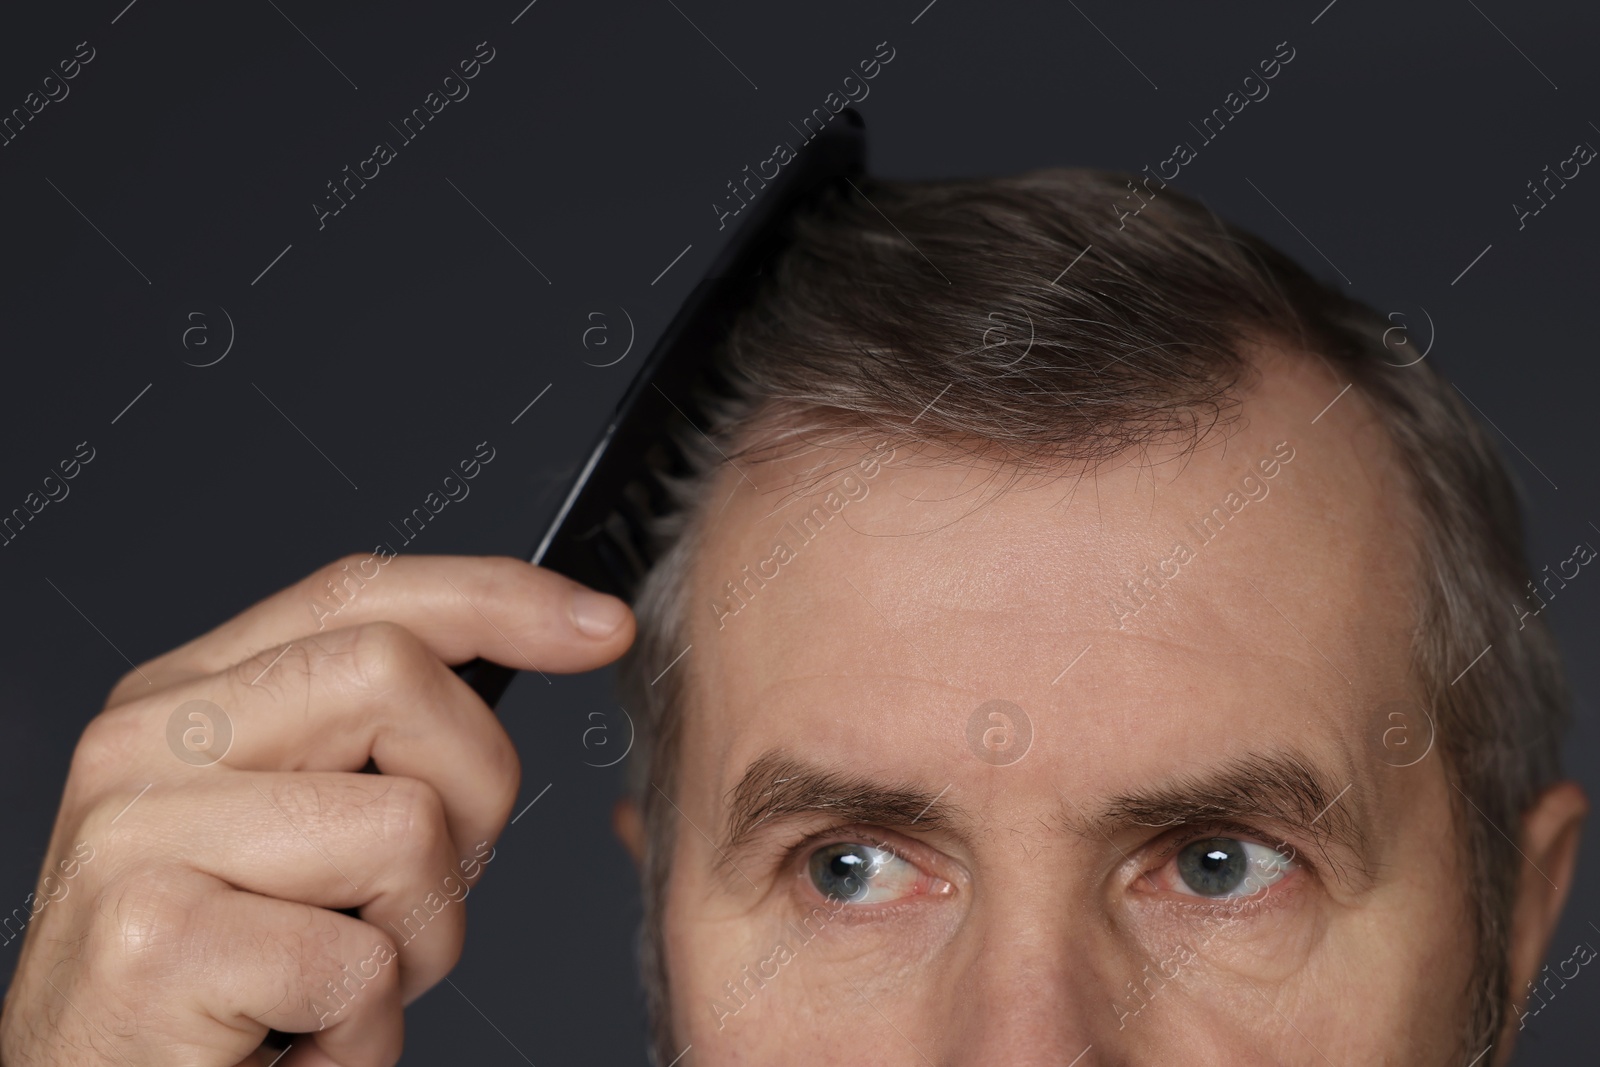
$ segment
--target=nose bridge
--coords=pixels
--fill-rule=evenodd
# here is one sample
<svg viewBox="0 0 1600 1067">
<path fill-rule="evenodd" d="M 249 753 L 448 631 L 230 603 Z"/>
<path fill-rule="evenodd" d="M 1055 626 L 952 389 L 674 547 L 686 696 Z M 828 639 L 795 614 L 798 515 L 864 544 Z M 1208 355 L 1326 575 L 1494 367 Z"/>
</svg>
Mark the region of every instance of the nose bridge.
<svg viewBox="0 0 1600 1067">
<path fill-rule="evenodd" d="M 1002 1063 L 1016 1067 L 1095 1067 L 1102 1062 L 1090 1048 L 1096 1031 L 1104 1033 L 1106 1019 L 1115 1027 L 1114 992 L 1107 976 L 1099 974 L 1084 930 L 1075 930 L 1060 915 L 1022 923 L 1000 919 L 969 947 L 968 958 L 951 987 L 944 1007 L 945 1037 L 941 1067 L 964 1067 Z"/>
</svg>

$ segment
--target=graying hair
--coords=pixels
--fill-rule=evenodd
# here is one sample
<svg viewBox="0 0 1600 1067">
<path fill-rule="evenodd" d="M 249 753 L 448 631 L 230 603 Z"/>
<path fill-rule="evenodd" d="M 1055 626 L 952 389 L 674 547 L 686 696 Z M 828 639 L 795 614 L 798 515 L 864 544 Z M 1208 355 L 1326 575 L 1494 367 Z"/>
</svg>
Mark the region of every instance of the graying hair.
<svg viewBox="0 0 1600 1067">
<path fill-rule="evenodd" d="M 1508 924 L 1519 860 L 1510 836 L 1537 792 L 1560 776 L 1559 745 L 1570 713 L 1557 648 L 1541 617 L 1511 626 L 1528 579 L 1515 486 L 1493 442 L 1430 363 L 1403 365 L 1387 342 L 1393 322 L 1317 280 L 1282 253 L 1170 188 L 1142 185 L 1151 202 L 1136 216 L 1120 219 L 1116 209 L 1137 177 L 1080 169 L 1047 169 L 1005 178 L 941 181 L 869 181 L 832 193 L 792 221 L 793 242 L 772 264 L 758 298 L 737 317 L 716 357 L 726 389 L 700 400 L 707 440 L 691 430 L 679 439 L 693 472 L 667 485 L 677 508 L 658 522 L 661 553 L 635 600 L 640 638 L 621 666 L 626 702 L 642 715 L 629 778 L 646 826 L 640 951 L 658 1065 L 674 1057 L 661 921 L 676 820 L 677 741 L 694 670 L 691 658 L 650 684 L 686 644 L 686 589 L 711 484 L 728 460 L 774 457 L 785 449 L 844 441 L 939 442 L 1023 471 L 1107 458 L 1178 432 L 1198 438 L 1235 416 L 1252 374 L 1240 348 L 1250 338 L 1282 339 L 1316 355 L 1364 396 L 1389 431 L 1421 519 L 1412 677 L 1417 697 L 1432 714 L 1461 832 L 1475 922 L 1476 966 L 1463 992 L 1471 1005 L 1460 1051 L 1496 1042 L 1509 1016 Z M 1492 642 L 1495 649 L 1454 685 L 1450 681 Z M 1034 339 L 1019 355 L 1025 321 Z"/>
</svg>

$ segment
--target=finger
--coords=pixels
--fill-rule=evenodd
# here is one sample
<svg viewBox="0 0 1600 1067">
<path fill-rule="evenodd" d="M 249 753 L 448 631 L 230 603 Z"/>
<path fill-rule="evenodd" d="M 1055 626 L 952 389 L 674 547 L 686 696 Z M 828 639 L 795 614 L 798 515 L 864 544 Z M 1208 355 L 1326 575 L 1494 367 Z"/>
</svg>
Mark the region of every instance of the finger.
<svg viewBox="0 0 1600 1067">
<path fill-rule="evenodd" d="M 391 1067 L 399 1058 L 403 1041 L 403 1003 L 399 965 L 392 938 L 363 920 L 298 903 L 231 891 L 208 894 L 192 914 L 192 926 L 205 931 L 206 967 L 186 971 L 197 983 L 187 992 L 196 1012 L 260 1042 L 265 1030 L 251 1030 L 251 1023 L 296 1035 L 290 1045 L 318 1051 L 324 1062 L 344 1067 Z"/>
<path fill-rule="evenodd" d="M 403 1042 L 403 1005 L 394 950 L 385 935 L 361 920 L 296 903 L 232 892 L 211 897 L 218 903 L 200 909 L 197 917 L 211 920 L 213 929 L 229 932 L 216 940 L 218 965 L 209 969 L 207 985 L 201 993 L 201 1007 L 214 1018 L 239 1025 L 247 1018 L 259 1024 L 297 1035 L 291 1044 L 318 1049 L 338 1067 L 391 1067 L 398 1060 Z"/>
<path fill-rule="evenodd" d="M 220 674 L 173 685 L 158 696 L 109 710 L 91 723 L 80 742 L 72 773 L 81 781 L 103 781 L 120 789 L 127 782 L 167 778 L 177 771 L 212 774 L 225 769 L 266 770 L 357 771 L 373 760 L 381 772 L 428 781 L 444 800 L 452 835 L 465 846 L 496 838 L 508 818 L 520 785 L 520 766 L 514 746 L 500 721 L 473 691 L 409 630 L 391 623 L 373 623 L 306 638 L 264 672 L 259 661 L 245 662 Z"/>
<path fill-rule="evenodd" d="M 393 946 L 381 931 L 358 919 L 306 905 L 238 892 L 210 875 L 146 862 L 105 879 L 82 928 L 48 978 L 67 1010 L 59 1015 L 63 1031 L 55 1039 L 61 1049 L 95 1050 L 95 1064 L 183 1063 L 204 1067 L 225 1067 L 247 1057 L 271 1028 L 312 1032 L 343 1067 L 391 1067 L 400 1050 L 402 1003 Z M 139 1011 L 136 1026 L 127 1011 L 144 1003 L 160 1010 Z M 58 1062 L 90 1062 L 89 1057 L 69 1057 Z"/>
<path fill-rule="evenodd" d="M 177 680 L 218 672 L 265 649 L 284 645 L 305 634 L 381 620 L 411 628 L 445 663 L 462 663 L 479 656 L 520 669 L 565 672 L 593 669 L 617 658 L 633 640 L 633 616 L 623 602 L 544 569 L 509 557 L 433 556 L 395 556 L 380 564 L 360 555 L 343 558 L 262 601 L 204 635 L 150 661 L 123 678 L 113 691 L 111 704 L 134 699 Z"/>
<path fill-rule="evenodd" d="M 486 847 L 463 855 L 447 831 L 442 802 L 430 786 L 414 779 L 364 774 L 270 774 L 235 773 L 179 787 L 157 786 L 119 817 L 109 804 L 98 810 L 91 821 L 119 820 L 96 839 L 105 842 L 94 859 L 111 880 L 156 863 L 203 874 L 249 893 L 324 908 L 359 908 L 361 917 L 383 933 L 399 956 L 398 974 L 402 991 L 409 1000 L 440 980 L 458 962 L 465 934 L 465 898 L 494 852 Z"/>
</svg>

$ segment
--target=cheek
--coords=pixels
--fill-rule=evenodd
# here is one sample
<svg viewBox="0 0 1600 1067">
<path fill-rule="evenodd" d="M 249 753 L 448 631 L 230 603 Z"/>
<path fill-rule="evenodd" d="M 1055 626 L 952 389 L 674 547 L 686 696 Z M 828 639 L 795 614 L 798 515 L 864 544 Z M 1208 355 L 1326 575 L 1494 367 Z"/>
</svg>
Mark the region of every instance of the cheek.
<svg viewBox="0 0 1600 1067">
<path fill-rule="evenodd" d="M 784 1063 L 797 1047 L 809 1047 L 817 1034 L 802 1021 L 809 1013 L 795 1010 L 794 998 L 805 982 L 799 970 L 805 949 L 784 964 L 773 948 L 782 935 L 774 929 L 769 937 L 755 936 L 751 922 L 741 918 L 703 916 L 681 908 L 669 910 L 665 932 L 675 1045 L 694 1047 L 694 1061 L 702 1067 L 723 1064 Z M 703 899 L 703 894 L 680 894 L 681 899 Z"/>
<path fill-rule="evenodd" d="M 861 999 L 862 995 L 895 1019 L 916 1015 L 919 1003 L 935 1001 L 937 992 L 924 987 L 929 979 L 927 943 L 931 938 L 910 935 L 904 926 L 855 922 L 841 910 L 798 903 L 781 880 L 754 906 L 736 910 L 721 903 L 719 893 L 690 872 L 704 858 L 691 854 L 675 862 L 664 908 L 663 929 L 675 1040 L 679 1047 L 691 1045 L 698 1065 L 811 1062 L 798 1050 L 848 1046 L 882 1021 Z"/>
<path fill-rule="evenodd" d="M 1259 904 L 1247 904 L 1235 911 L 1189 914 L 1159 905 L 1133 907 L 1136 951 L 1163 962 L 1162 971 L 1187 969 L 1204 976 L 1195 990 L 1217 985 L 1256 983 L 1264 988 L 1288 985 L 1326 953 L 1330 932 L 1329 906 L 1319 887 L 1305 870 L 1296 870 L 1282 883 L 1265 892 Z"/>
<path fill-rule="evenodd" d="M 1339 1063 L 1454 1063 L 1453 1056 L 1466 1013 L 1473 955 L 1462 932 L 1470 929 L 1470 916 L 1453 899 L 1443 866 L 1435 873 L 1419 869 L 1413 879 L 1398 879 L 1351 910 L 1323 899 L 1307 910 L 1291 906 L 1226 926 L 1190 925 L 1190 932 L 1161 940 L 1166 952 L 1149 952 L 1158 978 L 1146 1004 L 1125 986 L 1117 1006 L 1133 1013 L 1127 1024 L 1131 1049 L 1151 1050 L 1139 1040 L 1159 1043 L 1165 1039 L 1147 1028 L 1191 1033 L 1201 1047 L 1232 1050 L 1236 1062 L 1253 1063 Z M 1136 952 L 1128 965 L 1138 979 Z M 1179 942 L 1193 951 L 1179 955 Z"/>
<path fill-rule="evenodd" d="M 748 917 L 728 909 L 722 892 L 699 873 L 704 859 L 680 832 L 663 903 L 662 932 L 675 1040 L 679 1046 L 694 1045 L 696 1063 L 741 1062 L 724 1058 L 733 1050 L 751 1051 L 753 1031 L 749 1024 L 758 1016 L 757 1003 L 765 995 L 760 977 L 747 978 L 743 968 L 749 964 L 753 975 L 772 946 L 755 946 Z"/>
</svg>

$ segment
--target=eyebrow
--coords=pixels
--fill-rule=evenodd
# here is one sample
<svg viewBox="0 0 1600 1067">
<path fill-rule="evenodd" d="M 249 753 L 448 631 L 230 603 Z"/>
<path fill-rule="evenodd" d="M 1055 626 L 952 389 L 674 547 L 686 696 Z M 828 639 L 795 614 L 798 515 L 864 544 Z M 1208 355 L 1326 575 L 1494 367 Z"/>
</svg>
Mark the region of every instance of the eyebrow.
<svg viewBox="0 0 1600 1067">
<path fill-rule="evenodd" d="M 770 750 L 751 763 L 726 799 L 725 831 L 719 848 L 726 857 L 739 851 L 764 824 L 825 812 L 841 822 L 942 830 L 967 819 L 961 809 L 944 798 L 945 789 L 935 792 L 911 785 L 883 783 L 866 774 L 831 770 L 804 762 L 781 750 Z"/>
<path fill-rule="evenodd" d="M 1334 872 L 1366 884 L 1372 880 L 1366 814 L 1352 775 L 1346 785 L 1298 750 L 1282 750 L 1231 757 L 1199 772 L 1175 775 L 1151 786 L 1120 792 L 1099 801 L 1074 802 L 1063 794 L 1057 823 L 1072 832 L 1112 843 L 1131 830 L 1204 824 L 1256 826 L 1260 834 L 1276 825 L 1311 842 Z M 754 760 L 726 796 L 725 829 L 718 847 L 726 863 L 765 825 L 823 813 L 843 822 L 932 830 L 972 827 L 974 820 L 942 790 L 932 791 L 916 785 L 883 782 L 868 774 L 834 770 L 808 763 L 776 748 Z"/>
</svg>

